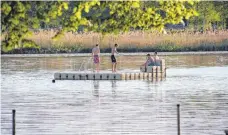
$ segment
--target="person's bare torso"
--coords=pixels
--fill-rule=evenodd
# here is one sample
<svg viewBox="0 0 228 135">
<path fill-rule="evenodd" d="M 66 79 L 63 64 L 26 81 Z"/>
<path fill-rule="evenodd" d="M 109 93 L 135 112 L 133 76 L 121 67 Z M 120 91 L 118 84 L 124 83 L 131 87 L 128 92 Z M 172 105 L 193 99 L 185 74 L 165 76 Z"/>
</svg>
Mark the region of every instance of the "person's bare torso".
<svg viewBox="0 0 228 135">
<path fill-rule="evenodd" d="M 155 61 L 159 60 L 159 57 L 157 55 L 154 57 Z"/>
<path fill-rule="evenodd" d="M 111 53 L 113 56 L 116 52 L 116 47 L 113 47 Z"/>
<path fill-rule="evenodd" d="M 93 55 L 99 55 L 100 51 L 101 50 L 97 47 L 95 47 L 92 49 Z"/>
</svg>

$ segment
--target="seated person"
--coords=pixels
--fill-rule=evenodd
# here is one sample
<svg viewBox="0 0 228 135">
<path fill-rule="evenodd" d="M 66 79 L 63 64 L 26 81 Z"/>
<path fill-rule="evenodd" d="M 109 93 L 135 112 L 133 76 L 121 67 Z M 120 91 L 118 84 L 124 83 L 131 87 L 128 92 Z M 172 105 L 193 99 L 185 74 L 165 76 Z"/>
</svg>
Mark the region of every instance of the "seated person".
<svg viewBox="0 0 228 135">
<path fill-rule="evenodd" d="M 149 55 L 151 54 L 147 54 L 147 58 L 146 62 L 141 66 L 145 66 L 145 68 L 148 66 L 154 66 L 155 64 L 154 58 Z"/>
<path fill-rule="evenodd" d="M 154 66 L 160 66 L 161 65 L 161 61 L 157 54 L 156 50 L 155 52 L 154 55 Z"/>
</svg>

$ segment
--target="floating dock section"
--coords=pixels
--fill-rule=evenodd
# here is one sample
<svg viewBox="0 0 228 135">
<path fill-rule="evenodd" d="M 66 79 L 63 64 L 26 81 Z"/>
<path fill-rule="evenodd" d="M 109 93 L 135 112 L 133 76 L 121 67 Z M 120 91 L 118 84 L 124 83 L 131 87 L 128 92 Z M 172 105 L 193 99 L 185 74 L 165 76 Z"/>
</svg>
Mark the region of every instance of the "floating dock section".
<svg viewBox="0 0 228 135">
<path fill-rule="evenodd" d="M 55 73 L 53 82 L 55 82 L 55 80 L 130 80 L 145 79 L 149 79 L 147 80 L 154 79 L 161 79 L 166 77 L 166 74 L 165 61 L 163 60 L 162 59 L 159 65 L 161 66 L 149 66 L 145 68 L 145 66 L 140 67 L 140 71 L 142 72 L 138 72 L 114 73 L 76 73 Z"/>
</svg>

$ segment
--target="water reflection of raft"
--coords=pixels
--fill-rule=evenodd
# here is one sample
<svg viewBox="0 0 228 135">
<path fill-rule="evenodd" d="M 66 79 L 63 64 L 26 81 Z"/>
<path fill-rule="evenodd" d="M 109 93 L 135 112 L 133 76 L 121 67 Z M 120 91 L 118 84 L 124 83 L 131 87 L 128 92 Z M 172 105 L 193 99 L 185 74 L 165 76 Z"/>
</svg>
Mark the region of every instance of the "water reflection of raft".
<svg viewBox="0 0 228 135">
<path fill-rule="evenodd" d="M 166 75 L 165 60 L 161 60 L 159 66 L 150 66 L 144 67 L 146 66 L 141 66 L 140 69 L 141 72 L 123 73 L 55 73 L 53 82 L 55 82 L 55 80 L 130 80 L 145 79 L 149 79 L 147 80 L 154 79 L 161 79 L 165 77 Z"/>
</svg>

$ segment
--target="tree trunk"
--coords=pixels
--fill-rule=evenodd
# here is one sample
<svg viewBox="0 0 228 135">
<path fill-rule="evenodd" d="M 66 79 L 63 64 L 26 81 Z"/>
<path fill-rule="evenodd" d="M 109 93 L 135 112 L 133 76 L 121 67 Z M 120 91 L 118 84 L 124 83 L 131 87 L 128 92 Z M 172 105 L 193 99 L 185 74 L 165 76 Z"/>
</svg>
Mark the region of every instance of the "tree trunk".
<svg viewBox="0 0 228 135">
<path fill-rule="evenodd" d="M 206 19 L 206 13 L 205 13 L 207 10 L 206 6 L 204 6 L 204 10 L 203 13 L 204 11 L 203 16 L 203 30 L 204 32 L 206 28 L 205 27 L 206 23 L 207 25 L 207 19 L 206 21 L 207 17 Z M 207 3 L 206 2 L 206 4 L 207 4 Z"/>
<path fill-rule="evenodd" d="M 199 17 L 197 15 L 196 20 L 196 31 L 198 31 L 199 27 Z M 197 10 L 198 12 L 198 8 L 199 6 L 197 2 L 197 4 Z"/>
<path fill-rule="evenodd" d="M 226 18 L 226 29 L 228 29 L 228 18 Z"/>
<path fill-rule="evenodd" d="M 21 55 L 23 52 L 23 47 L 21 38 L 18 42 L 18 46 L 20 49 Z"/>
</svg>

